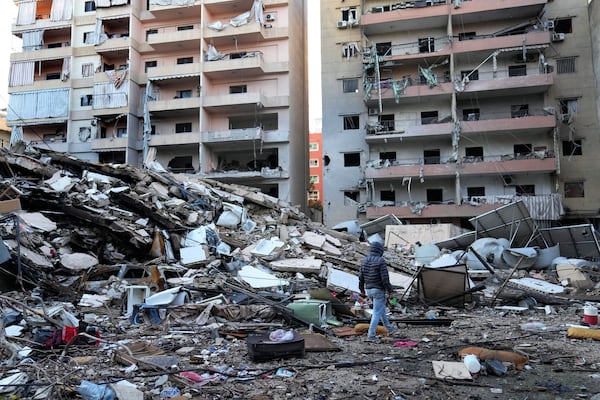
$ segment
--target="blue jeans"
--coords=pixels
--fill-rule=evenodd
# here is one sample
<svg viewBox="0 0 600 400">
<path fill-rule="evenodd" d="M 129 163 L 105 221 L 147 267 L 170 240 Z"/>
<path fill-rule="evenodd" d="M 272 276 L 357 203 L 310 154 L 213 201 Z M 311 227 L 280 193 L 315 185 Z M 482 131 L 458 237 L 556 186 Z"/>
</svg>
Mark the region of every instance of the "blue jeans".
<svg viewBox="0 0 600 400">
<path fill-rule="evenodd" d="M 394 329 L 390 323 L 387 316 L 386 311 L 386 295 L 384 289 L 373 288 L 371 289 L 366 289 L 366 293 L 369 298 L 372 302 L 373 308 L 372 316 L 370 321 L 370 325 L 368 331 L 368 338 L 374 338 L 376 335 L 376 329 L 378 325 L 380 320 L 382 321 L 384 326 L 390 331 Z"/>
</svg>

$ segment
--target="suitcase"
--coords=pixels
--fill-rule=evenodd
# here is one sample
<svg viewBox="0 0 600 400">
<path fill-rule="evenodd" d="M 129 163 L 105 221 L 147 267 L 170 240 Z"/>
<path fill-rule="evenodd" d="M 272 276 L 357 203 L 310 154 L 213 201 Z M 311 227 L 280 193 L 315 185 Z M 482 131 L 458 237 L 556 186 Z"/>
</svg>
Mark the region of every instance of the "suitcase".
<svg viewBox="0 0 600 400">
<path fill-rule="evenodd" d="M 304 337 L 295 332 L 292 340 L 283 342 L 274 342 L 269 339 L 269 333 L 254 335 L 249 335 L 247 338 L 248 355 L 252 361 L 257 362 L 278 359 L 298 357 L 300 358 L 304 357 L 305 351 L 305 344 Z"/>
</svg>

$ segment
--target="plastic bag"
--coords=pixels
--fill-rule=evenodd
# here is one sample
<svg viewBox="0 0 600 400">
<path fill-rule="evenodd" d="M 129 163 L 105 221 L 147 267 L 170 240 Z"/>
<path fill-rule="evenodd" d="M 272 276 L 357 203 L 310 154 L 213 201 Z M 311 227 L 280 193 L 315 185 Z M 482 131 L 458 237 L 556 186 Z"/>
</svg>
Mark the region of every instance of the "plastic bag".
<svg viewBox="0 0 600 400">
<path fill-rule="evenodd" d="M 78 393 L 86 400 L 115 400 L 116 395 L 114 391 L 106 384 L 96 384 L 90 381 L 84 380 L 77 389 L 77 393 Z"/>
</svg>

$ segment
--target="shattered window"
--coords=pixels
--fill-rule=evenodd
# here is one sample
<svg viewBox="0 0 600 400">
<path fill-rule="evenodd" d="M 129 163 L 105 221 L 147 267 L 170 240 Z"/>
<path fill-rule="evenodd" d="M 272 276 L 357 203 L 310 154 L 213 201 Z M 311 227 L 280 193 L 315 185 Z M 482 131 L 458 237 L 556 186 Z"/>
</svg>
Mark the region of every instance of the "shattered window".
<svg viewBox="0 0 600 400">
<path fill-rule="evenodd" d="M 382 42 L 376 44 L 376 49 L 378 57 L 379 56 L 391 56 L 391 42 Z"/>
<path fill-rule="evenodd" d="M 583 198 L 584 196 L 584 182 L 582 181 L 576 181 L 574 182 L 565 182 L 564 185 L 564 194 L 565 198 Z"/>
<path fill-rule="evenodd" d="M 570 156 L 578 155 L 582 155 L 582 141 L 581 139 L 577 139 L 572 141 L 568 140 L 562 142 L 563 156 L 567 157 Z"/>
<path fill-rule="evenodd" d="M 354 23 L 358 20 L 357 17 L 357 8 L 355 7 L 349 7 L 341 10 L 342 12 L 342 21 L 345 21 L 350 23 Z"/>
<path fill-rule="evenodd" d="M 247 85 L 235 85 L 229 87 L 229 93 L 232 94 L 247 93 Z"/>
<path fill-rule="evenodd" d="M 423 125 L 436 123 L 438 119 L 438 111 L 424 111 L 422 112 L 421 113 L 421 124 Z"/>
<path fill-rule="evenodd" d="M 145 70 L 144 68 L 145 73 L 147 73 L 149 68 L 153 68 L 157 67 L 157 61 L 155 60 L 151 60 L 153 61 L 146 61 L 145 64 Z"/>
<path fill-rule="evenodd" d="M 86 12 L 90 12 L 96 10 L 96 8 L 95 1 L 91 0 L 87 0 L 89 1 L 85 1 L 84 10 Z"/>
<path fill-rule="evenodd" d="M 176 94 L 175 98 L 191 98 L 192 96 L 192 90 L 180 90 L 176 92 Z"/>
<path fill-rule="evenodd" d="M 467 187 L 467 195 L 470 201 L 474 197 L 481 197 L 485 196 L 485 187 Z"/>
<path fill-rule="evenodd" d="M 527 69 L 526 65 L 514 65 L 508 67 L 509 77 L 524 76 L 528 75 L 527 74 Z"/>
<path fill-rule="evenodd" d="M 480 119 L 480 109 L 478 108 L 474 108 L 470 109 L 463 109 L 463 120 L 466 121 L 476 121 Z"/>
<path fill-rule="evenodd" d="M 308 199 L 312 201 L 318 201 L 320 197 L 319 196 L 319 192 L 317 191 L 309 191 L 308 194 Z"/>
<path fill-rule="evenodd" d="M 427 202 L 430 203 L 442 203 L 443 201 L 443 189 L 439 188 L 440 189 L 436 188 L 437 189 L 427 189 L 426 194 L 427 192 Z"/>
<path fill-rule="evenodd" d="M 418 40 L 419 52 L 422 53 L 434 52 L 435 50 L 435 40 L 432 36 L 427 38 L 419 38 Z"/>
<path fill-rule="evenodd" d="M 315 184 L 319 183 L 319 176 L 317 175 L 310 175 L 309 179 L 309 183 L 311 184 Z"/>
<path fill-rule="evenodd" d="M 516 185 L 515 190 L 516 190 L 516 194 L 522 196 L 534 196 L 535 194 L 535 185 Z"/>
<path fill-rule="evenodd" d="M 395 192 L 391 190 L 384 190 L 380 191 L 380 201 L 387 201 L 396 203 L 395 202 Z"/>
<path fill-rule="evenodd" d="M 188 123 L 177 123 L 175 126 L 175 132 L 178 133 L 188 133 L 192 132 L 192 123 L 190 122 L 186 122 Z"/>
<path fill-rule="evenodd" d="M 316 143 L 314 142 L 309 144 L 309 151 L 318 151 L 319 149 L 319 143 Z"/>
<path fill-rule="evenodd" d="M 177 64 L 189 64 L 193 63 L 193 57 L 182 57 L 177 59 Z"/>
<path fill-rule="evenodd" d="M 186 25 L 184 26 L 179 26 L 177 27 L 177 31 L 193 30 L 194 29 L 193 25 Z"/>
<path fill-rule="evenodd" d="M 465 71 L 461 71 L 461 80 L 462 80 L 467 76 L 470 81 L 475 80 L 479 80 L 478 71 L 479 70 L 470 71 L 472 70 L 463 70 Z"/>
<path fill-rule="evenodd" d="M 521 158 L 530 156 L 532 152 L 532 145 L 530 144 L 515 144 L 513 147 L 515 157 L 517 158 Z"/>
<path fill-rule="evenodd" d="M 574 73 L 576 73 L 576 67 L 575 60 L 576 62 L 576 57 L 567 57 L 565 58 L 558 59 L 556 60 L 557 70 L 557 74 Z"/>
<path fill-rule="evenodd" d="M 93 95 L 89 94 L 85 95 L 80 97 L 80 105 L 83 106 L 92 106 L 93 104 Z"/>
<path fill-rule="evenodd" d="M 351 205 L 359 201 L 359 192 L 357 191 L 344 191 L 344 205 Z"/>
<path fill-rule="evenodd" d="M 381 126 L 383 131 L 387 131 L 390 132 L 395 130 L 395 123 L 394 114 L 387 114 L 385 115 L 381 115 L 379 118 L 379 123 Z"/>
<path fill-rule="evenodd" d="M 467 32 L 459 33 L 458 37 L 459 39 L 459 41 L 470 40 L 475 39 L 476 37 L 476 32 L 472 31 L 474 32 Z"/>
<path fill-rule="evenodd" d="M 572 22 L 571 18 L 562 18 L 558 19 L 555 19 L 554 24 L 554 32 L 559 33 L 572 33 Z"/>
<path fill-rule="evenodd" d="M 354 130 L 359 129 L 359 116 L 357 115 L 350 115 L 348 116 L 344 116 L 343 119 L 343 129 L 346 130 Z"/>
<path fill-rule="evenodd" d="M 579 109 L 578 100 L 577 98 L 564 98 L 559 100 L 559 106 L 561 115 L 562 114 L 574 114 L 578 113 Z"/>
<path fill-rule="evenodd" d="M 312 167 L 318 167 L 319 165 L 319 159 L 310 159 L 309 162 L 309 166 Z"/>
<path fill-rule="evenodd" d="M 392 152 L 380 152 L 379 154 L 379 158 L 382 160 L 386 160 L 395 161 L 396 159 L 396 152 L 390 151 Z"/>
<path fill-rule="evenodd" d="M 360 153 L 345 153 L 344 156 L 344 167 L 347 167 L 360 166 Z"/>
<path fill-rule="evenodd" d="M 423 153 L 424 160 L 424 164 L 440 164 L 441 159 L 440 156 L 440 150 L 438 149 L 435 149 L 431 150 L 424 150 Z"/>
<path fill-rule="evenodd" d="M 358 91 L 358 79 L 345 79 L 341 82 L 343 82 L 343 92 L 346 93 L 357 93 Z"/>
<path fill-rule="evenodd" d="M 527 117 L 529 112 L 529 108 L 527 103 L 522 105 L 511 105 L 511 118 L 516 118 Z"/>
</svg>

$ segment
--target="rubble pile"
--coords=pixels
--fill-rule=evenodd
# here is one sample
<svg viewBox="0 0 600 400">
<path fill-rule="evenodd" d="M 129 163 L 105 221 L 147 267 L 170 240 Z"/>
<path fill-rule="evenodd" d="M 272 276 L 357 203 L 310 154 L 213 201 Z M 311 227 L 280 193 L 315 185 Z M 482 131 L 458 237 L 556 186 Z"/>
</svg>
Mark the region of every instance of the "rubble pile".
<svg viewBox="0 0 600 400">
<path fill-rule="evenodd" d="M 227 184 L 195 176 L 171 174 L 155 163 L 143 170 L 124 165 L 109 165 L 83 161 L 62 153 L 34 152 L 24 146 L 0 153 L 0 272 L 2 276 L 0 352 L 4 355 L 0 378 L 0 397 L 41 399 L 82 398 L 86 399 L 285 398 L 448 398 L 470 396 L 485 398 L 493 387 L 494 398 L 514 398 L 515 392 L 540 391 L 552 396 L 565 388 L 594 395 L 592 380 L 600 378 L 600 353 L 595 346 L 599 287 L 598 267 L 592 260 L 600 257 L 593 225 L 544 230 L 535 228 L 523 204 L 515 204 L 473 220 L 474 231 L 430 243 L 390 241 L 389 226 L 376 229 L 375 234 L 386 238 L 386 259 L 396 293 L 389 303 L 390 318 L 400 329 L 393 337 L 380 330 L 383 343 L 364 343 L 370 304 L 358 295 L 357 269 L 370 247 L 355 234 L 330 228 L 309 220 L 299 208 L 247 186 Z M 567 381 L 547 372 L 574 365 L 577 370 Z"/>
</svg>

